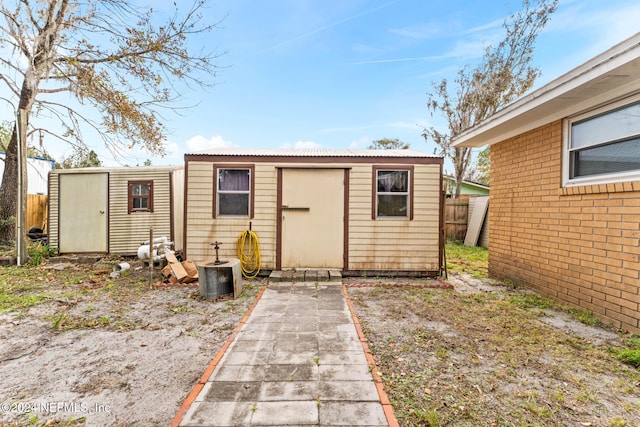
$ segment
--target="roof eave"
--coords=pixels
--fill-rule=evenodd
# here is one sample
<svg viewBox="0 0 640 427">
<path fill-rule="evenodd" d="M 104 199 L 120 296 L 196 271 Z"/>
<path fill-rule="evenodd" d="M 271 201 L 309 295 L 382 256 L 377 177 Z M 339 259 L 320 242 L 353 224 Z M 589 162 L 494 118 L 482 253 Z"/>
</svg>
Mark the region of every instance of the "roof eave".
<svg viewBox="0 0 640 427">
<path fill-rule="evenodd" d="M 640 91 L 640 32 L 551 82 L 514 102 L 477 125 L 468 129 L 452 140 L 453 145 L 459 147 L 479 147 L 496 143 L 554 121 L 562 119 L 597 107 L 605 103 Z"/>
</svg>

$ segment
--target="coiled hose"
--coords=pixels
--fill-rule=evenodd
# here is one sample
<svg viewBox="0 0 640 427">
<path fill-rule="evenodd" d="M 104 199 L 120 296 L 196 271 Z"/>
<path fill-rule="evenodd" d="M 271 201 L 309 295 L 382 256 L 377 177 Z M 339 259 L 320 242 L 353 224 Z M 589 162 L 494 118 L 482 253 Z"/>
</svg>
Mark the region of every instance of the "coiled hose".
<svg viewBox="0 0 640 427">
<path fill-rule="evenodd" d="M 252 230 L 246 230 L 239 235 L 237 241 L 237 255 L 240 262 L 242 273 L 245 278 L 251 279 L 256 277 L 260 271 L 261 264 L 259 242 L 258 236 Z"/>
</svg>

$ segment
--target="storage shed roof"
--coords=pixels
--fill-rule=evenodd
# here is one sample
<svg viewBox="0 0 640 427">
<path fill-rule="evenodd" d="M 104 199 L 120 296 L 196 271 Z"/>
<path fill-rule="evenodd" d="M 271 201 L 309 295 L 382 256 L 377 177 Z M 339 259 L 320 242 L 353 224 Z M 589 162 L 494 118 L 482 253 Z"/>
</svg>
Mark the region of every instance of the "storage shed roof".
<svg viewBox="0 0 640 427">
<path fill-rule="evenodd" d="M 114 172 L 138 174 L 139 173 L 152 173 L 160 171 L 171 171 L 183 169 L 185 166 L 180 165 L 178 166 L 146 166 L 124 167 L 88 167 L 64 169 L 55 169 L 53 172 L 63 174 L 71 174 L 94 173 L 103 173 Z"/>
<path fill-rule="evenodd" d="M 266 157 L 331 157 L 386 158 L 392 157 L 403 158 L 438 158 L 438 156 L 415 150 L 392 150 L 370 149 L 365 150 L 347 149 L 260 149 L 238 148 L 219 148 L 187 154 L 189 156 L 243 156 Z"/>
</svg>

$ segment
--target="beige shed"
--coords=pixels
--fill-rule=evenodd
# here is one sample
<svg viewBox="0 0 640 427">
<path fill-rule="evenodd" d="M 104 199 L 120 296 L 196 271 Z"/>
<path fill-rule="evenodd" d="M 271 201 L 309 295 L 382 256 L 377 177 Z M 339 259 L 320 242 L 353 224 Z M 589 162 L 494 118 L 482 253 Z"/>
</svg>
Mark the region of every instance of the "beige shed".
<svg viewBox="0 0 640 427">
<path fill-rule="evenodd" d="M 220 257 L 235 257 L 237 236 L 250 228 L 259 236 L 262 270 L 278 270 L 312 268 L 340 269 L 347 274 L 392 274 L 435 275 L 440 271 L 442 239 L 442 158 L 413 150 L 280 150 L 218 149 L 212 151 L 185 155 L 185 257 L 197 261 L 204 261 L 215 257 L 212 242 L 220 241 Z"/>
<path fill-rule="evenodd" d="M 150 167 L 96 168 L 56 169 L 49 173 L 49 245 L 62 253 L 108 253 L 120 255 L 135 255 L 140 244 L 149 238 L 151 227 L 155 237 L 165 236 L 175 243 L 175 250 L 183 250 L 183 218 L 184 168 L 169 166 Z"/>
</svg>

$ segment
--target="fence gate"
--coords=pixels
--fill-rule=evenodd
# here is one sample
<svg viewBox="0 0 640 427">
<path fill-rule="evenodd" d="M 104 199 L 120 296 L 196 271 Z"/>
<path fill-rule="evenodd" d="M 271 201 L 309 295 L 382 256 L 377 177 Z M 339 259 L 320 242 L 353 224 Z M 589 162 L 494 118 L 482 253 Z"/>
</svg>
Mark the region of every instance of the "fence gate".
<svg viewBox="0 0 640 427">
<path fill-rule="evenodd" d="M 452 239 L 460 241 L 464 240 L 466 235 L 468 219 L 469 199 L 446 199 L 445 206 L 445 235 L 447 239 Z"/>
</svg>

